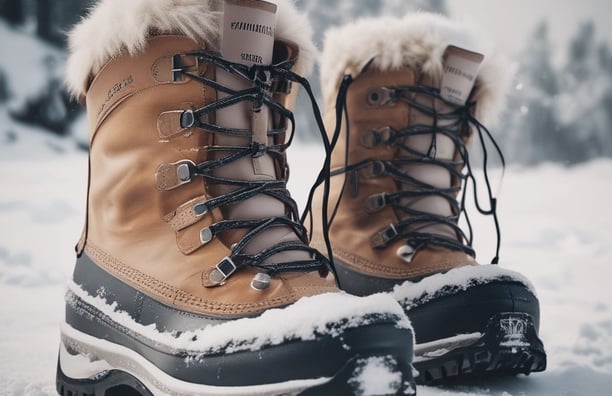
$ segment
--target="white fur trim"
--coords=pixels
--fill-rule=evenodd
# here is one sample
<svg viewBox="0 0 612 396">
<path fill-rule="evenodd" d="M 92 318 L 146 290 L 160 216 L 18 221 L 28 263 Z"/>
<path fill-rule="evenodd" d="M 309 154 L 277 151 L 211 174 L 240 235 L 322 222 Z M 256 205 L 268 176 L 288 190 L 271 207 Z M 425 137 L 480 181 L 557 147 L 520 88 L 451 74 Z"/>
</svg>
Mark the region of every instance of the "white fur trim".
<svg viewBox="0 0 612 396">
<path fill-rule="evenodd" d="M 86 94 L 90 77 L 96 74 L 106 62 L 123 51 L 136 54 L 143 49 L 149 36 L 154 33 L 184 34 L 206 47 L 216 49 L 218 44 L 220 28 L 218 23 L 222 9 L 223 2 L 219 0 L 101 0 L 93 7 L 88 16 L 81 21 L 69 34 L 70 56 L 67 63 L 67 85 L 71 94 L 78 98 Z M 277 40 L 294 43 L 299 49 L 299 56 L 293 70 L 299 74 L 305 75 L 311 71 L 316 51 L 311 39 L 312 31 L 306 16 L 299 12 L 291 0 L 271 0 L 278 5 L 276 36 Z"/>
<path fill-rule="evenodd" d="M 468 28 L 437 14 L 419 12 L 410 14 L 402 18 L 386 17 L 362 19 L 342 27 L 330 29 L 326 32 L 321 67 L 321 75 L 322 91 L 327 105 L 334 103 L 339 83 L 344 74 L 350 74 L 354 77 L 358 76 L 366 64 L 372 60 L 371 66 L 381 70 L 396 70 L 404 66 L 417 69 L 431 76 L 440 77 L 443 71 L 442 56 L 447 46 L 452 45 L 485 54 L 485 59 L 480 68 L 473 97 L 477 100 L 476 116 L 483 123 L 494 122 L 505 103 L 506 92 L 511 79 L 510 64 L 500 56 L 494 56 L 487 51 L 478 35 Z"/>
</svg>

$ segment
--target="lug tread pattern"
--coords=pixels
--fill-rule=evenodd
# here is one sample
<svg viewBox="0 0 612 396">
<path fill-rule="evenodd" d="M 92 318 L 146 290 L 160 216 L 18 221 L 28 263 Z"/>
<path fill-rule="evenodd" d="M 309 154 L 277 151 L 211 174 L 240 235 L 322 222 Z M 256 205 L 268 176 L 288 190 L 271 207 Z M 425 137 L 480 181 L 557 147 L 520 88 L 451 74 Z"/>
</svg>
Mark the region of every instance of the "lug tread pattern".
<svg viewBox="0 0 612 396">
<path fill-rule="evenodd" d="M 472 377 L 503 376 L 523 374 L 528 375 L 532 372 L 545 371 L 547 360 L 542 341 L 538 337 L 536 328 L 530 315 L 518 313 L 502 313 L 491 318 L 484 333 L 479 340 L 471 345 L 452 350 L 438 357 L 428 360 L 415 361 L 415 367 L 420 372 L 415 382 L 426 385 L 437 385 L 454 380 Z"/>
</svg>

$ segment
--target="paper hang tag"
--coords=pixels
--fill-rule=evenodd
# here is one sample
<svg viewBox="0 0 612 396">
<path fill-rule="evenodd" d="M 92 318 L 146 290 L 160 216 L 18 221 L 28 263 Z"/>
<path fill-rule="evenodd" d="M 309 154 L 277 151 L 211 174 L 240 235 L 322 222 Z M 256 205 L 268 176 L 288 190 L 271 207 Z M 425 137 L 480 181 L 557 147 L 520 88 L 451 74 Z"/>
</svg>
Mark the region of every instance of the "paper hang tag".
<svg viewBox="0 0 612 396">
<path fill-rule="evenodd" d="M 224 4 L 221 52 L 224 58 L 234 62 L 238 62 L 249 66 L 254 64 L 269 65 L 272 61 L 274 38 L 276 23 L 276 5 L 262 0 L 226 0 Z"/>
<path fill-rule="evenodd" d="M 457 47 L 452 45 L 447 47 L 444 54 L 443 73 L 440 90 L 441 96 L 448 101 L 458 105 L 464 105 L 470 94 L 478 74 L 478 70 L 484 58 L 484 55 Z"/>
</svg>

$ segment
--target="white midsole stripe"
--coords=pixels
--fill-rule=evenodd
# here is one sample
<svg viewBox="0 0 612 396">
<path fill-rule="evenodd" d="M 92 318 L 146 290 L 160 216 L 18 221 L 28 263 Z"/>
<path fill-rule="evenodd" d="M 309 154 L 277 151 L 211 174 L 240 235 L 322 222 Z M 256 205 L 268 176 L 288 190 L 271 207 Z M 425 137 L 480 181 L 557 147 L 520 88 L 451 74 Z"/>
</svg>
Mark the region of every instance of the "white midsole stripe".
<svg viewBox="0 0 612 396">
<path fill-rule="evenodd" d="M 168 395 L 199 395 L 216 396 L 229 395 L 233 396 L 244 395 L 295 395 L 304 390 L 328 382 L 329 378 L 322 378 L 303 380 L 295 380 L 279 383 L 252 386 L 230 387 L 211 386 L 191 383 L 179 380 L 165 373 L 139 354 L 123 346 L 90 336 L 75 329 L 66 323 L 61 323 L 62 343 L 60 354 L 60 365 L 64 374 L 71 378 L 78 379 L 92 378 L 111 369 L 116 369 L 126 372 L 139 379 L 153 394 Z M 78 356 L 71 354 L 68 350 L 79 352 Z"/>
<path fill-rule="evenodd" d="M 426 361 L 435 358 L 453 350 L 454 349 L 470 345 L 476 342 L 482 337 L 482 333 L 476 332 L 477 333 L 462 334 L 425 343 L 417 344 L 415 346 L 415 355 L 414 362 Z"/>
</svg>

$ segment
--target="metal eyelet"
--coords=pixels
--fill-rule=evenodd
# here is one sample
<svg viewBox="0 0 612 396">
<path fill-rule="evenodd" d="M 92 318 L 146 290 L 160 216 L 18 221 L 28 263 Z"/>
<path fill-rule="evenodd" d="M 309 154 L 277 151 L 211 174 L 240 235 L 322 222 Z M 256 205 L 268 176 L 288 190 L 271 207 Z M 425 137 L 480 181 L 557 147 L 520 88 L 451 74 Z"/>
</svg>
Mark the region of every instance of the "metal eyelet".
<svg viewBox="0 0 612 396">
<path fill-rule="evenodd" d="M 199 69 L 201 59 L 199 57 L 193 56 L 186 54 L 176 54 L 172 56 L 171 81 L 174 83 L 180 83 L 184 81 L 183 74 L 184 72 L 189 70 L 196 71 Z M 190 64 L 184 64 L 183 59 L 185 58 L 191 58 L 195 61 Z"/>
<path fill-rule="evenodd" d="M 410 263 L 412 259 L 415 252 L 415 251 L 411 246 L 407 245 L 403 245 L 398 248 L 396 254 L 397 252 L 397 256 L 407 263 Z"/>
<path fill-rule="evenodd" d="M 367 97 L 367 101 L 369 105 L 376 106 L 381 106 L 394 103 L 396 99 L 395 90 L 385 87 L 376 87 L 369 91 Z"/>
<path fill-rule="evenodd" d="M 396 238 L 399 234 L 394 224 L 390 224 L 390 225 L 375 233 L 371 238 L 371 246 L 374 248 L 384 248 Z"/>
<path fill-rule="evenodd" d="M 364 208 L 367 213 L 373 213 L 377 212 L 381 210 L 386 206 L 387 202 L 387 194 L 383 192 L 379 194 L 375 194 L 368 197 L 365 202 Z"/>
<path fill-rule="evenodd" d="M 255 276 L 251 282 L 251 287 L 256 290 L 261 291 L 262 291 L 268 288 L 270 284 L 271 280 L 271 276 L 269 274 L 262 272 L 255 274 Z"/>
<path fill-rule="evenodd" d="M 206 244 L 210 242 L 214 237 L 214 235 L 212 231 L 209 227 L 205 227 L 207 228 L 203 228 L 200 232 L 200 239 L 201 243 Z"/>
<path fill-rule="evenodd" d="M 161 191 L 168 191 L 179 187 L 190 182 L 191 182 L 194 172 L 196 166 L 192 160 L 183 160 L 173 163 L 166 163 L 160 164 L 155 174 L 157 186 L 157 189 Z"/>
<path fill-rule="evenodd" d="M 208 273 L 207 280 L 204 286 L 207 287 L 212 287 L 219 286 L 225 283 L 226 279 L 230 277 L 238 268 L 231 258 L 227 256 L 223 259 Z"/>
<path fill-rule="evenodd" d="M 367 130 L 362 134 L 360 139 L 361 145 L 367 148 L 374 148 L 382 144 L 387 144 L 391 138 L 392 130 L 389 126 L 387 126 L 380 129 Z"/>
<path fill-rule="evenodd" d="M 369 178 L 375 178 L 381 176 L 385 171 L 385 165 L 383 161 L 373 161 L 369 163 L 367 167 L 365 167 L 362 173 L 364 177 Z"/>
<path fill-rule="evenodd" d="M 183 112 L 180 117 L 180 126 L 185 129 L 193 127 L 195 124 L 195 116 L 193 110 L 189 109 Z"/>
<path fill-rule="evenodd" d="M 185 183 L 191 180 L 191 171 L 190 167 L 188 163 L 182 163 L 177 166 L 177 176 L 178 180 Z"/>
<path fill-rule="evenodd" d="M 193 206 L 192 210 L 193 210 L 195 216 L 198 217 L 203 215 L 207 213 L 209 209 L 206 203 L 207 202 L 201 202 Z"/>
<path fill-rule="evenodd" d="M 371 104 L 378 104 L 380 100 L 381 96 L 379 92 L 376 90 L 372 91 L 371 91 L 368 97 L 368 102 Z"/>
</svg>

